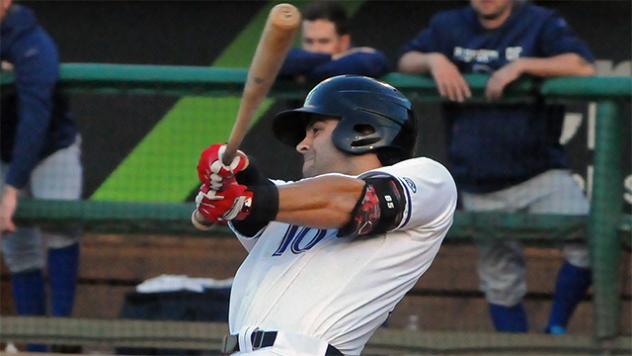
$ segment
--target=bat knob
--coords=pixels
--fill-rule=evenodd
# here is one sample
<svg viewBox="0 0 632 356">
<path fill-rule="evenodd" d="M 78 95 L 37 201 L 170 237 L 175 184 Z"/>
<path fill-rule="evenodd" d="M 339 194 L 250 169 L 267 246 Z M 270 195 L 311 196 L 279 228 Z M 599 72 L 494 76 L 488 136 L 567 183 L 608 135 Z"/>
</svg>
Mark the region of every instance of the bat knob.
<svg viewBox="0 0 632 356">
<path fill-rule="evenodd" d="M 191 221 L 194 227 L 199 230 L 202 231 L 207 231 L 213 228 L 214 224 L 213 223 L 206 220 L 202 215 L 198 213 L 197 209 L 195 210 L 194 210 L 191 217 Z"/>
</svg>

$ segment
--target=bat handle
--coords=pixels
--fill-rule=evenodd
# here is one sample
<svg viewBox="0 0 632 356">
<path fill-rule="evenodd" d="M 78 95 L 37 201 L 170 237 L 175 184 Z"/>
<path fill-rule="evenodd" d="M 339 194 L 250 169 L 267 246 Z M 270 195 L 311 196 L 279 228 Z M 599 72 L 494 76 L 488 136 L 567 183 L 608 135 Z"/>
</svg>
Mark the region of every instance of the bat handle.
<svg viewBox="0 0 632 356">
<path fill-rule="evenodd" d="M 222 155 L 222 160 L 223 164 L 229 166 L 232 162 L 232 161 L 236 154 L 237 150 L 236 145 L 231 145 L 231 141 L 226 145 L 226 149 Z"/>
</svg>

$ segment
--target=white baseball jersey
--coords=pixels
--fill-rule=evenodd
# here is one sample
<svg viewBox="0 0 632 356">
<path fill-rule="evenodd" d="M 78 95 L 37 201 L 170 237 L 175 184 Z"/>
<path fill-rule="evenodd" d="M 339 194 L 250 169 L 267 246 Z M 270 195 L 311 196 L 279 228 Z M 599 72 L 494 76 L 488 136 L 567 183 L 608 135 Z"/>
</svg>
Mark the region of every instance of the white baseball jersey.
<svg viewBox="0 0 632 356">
<path fill-rule="evenodd" d="M 269 331 L 280 330 L 316 337 L 336 347 L 345 354 L 356 355 L 360 353 L 373 333 L 386 319 L 395 306 L 414 285 L 431 264 L 439 249 L 441 243 L 452 223 L 457 197 L 454 181 L 445 167 L 429 158 L 415 158 L 366 172 L 358 177 L 379 173 L 395 177 L 403 188 L 406 201 L 402 220 L 397 228 L 387 233 L 359 238 L 336 237 L 337 229 L 322 229 L 272 222 L 251 238 L 243 236 L 233 229 L 249 254 L 237 272 L 233 284 L 230 301 L 229 325 L 231 333 L 235 334 L 245 327 L 255 327 Z"/>
</svg>

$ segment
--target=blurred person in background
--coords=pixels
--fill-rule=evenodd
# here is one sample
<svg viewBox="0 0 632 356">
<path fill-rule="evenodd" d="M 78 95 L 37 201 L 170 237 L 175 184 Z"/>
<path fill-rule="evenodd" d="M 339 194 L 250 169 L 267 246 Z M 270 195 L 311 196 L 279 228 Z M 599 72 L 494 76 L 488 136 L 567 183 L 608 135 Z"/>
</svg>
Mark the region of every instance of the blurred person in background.
<svg viewBox="0 0 632 356">
<path fill-rule="evenodd" d="M 59 77 L 59 60 L 56 45 L 46 31 L 40 26 L 31 10 L 22 5 L 12 4 L 11 0 L 0 0 L 1 52 L 2 68 L 13 68 L 15 75 L 15 91 L 4 90 L 2 98 L 1 141 L 1 158 L 2 194 L 0 202 L 0 229 L 2 236 L 2 251 L 5 263 L 10 271 L 13 296 L 18 315 L 47 315 L 47 302 L 43 271 L 46 263 L 51 297 L 51 316 L 63 317 L 71 314 L 75 293 L 79 254 L 79 229 L 75 227 L 64 231 L 46 231 L 37 227 L 17 227 L 13 220 L 20 193 L 40 199 L 76 200 L 80 198 L 82 187 L 82 167 L 80 161 L 80 139 L 76 125 L 69 113 L 67 100 L 56 90 Z M 32 344 L 27 346 L 29 351 L 46 351 L 46 345 Z M 76 351 L 74 347 L 54 347 L 52 351 Z"/>
<path fill-rule="evenodd" d="M 546 104 L 541 96 L 532 104 L 505 104 L 465 103 L 472 93 L 462 74 L 472 73 L 490 73 L 485 92 L 489 102 L 502 97 L 505 87 L 523 75 L 542 77 L 565 76 L 585 76 L 594 74 L 593 57 L 587 45 L 577 37 L 562 17 L 554 11 L 519 0 L 471 0 L 470 6 L 436 14 L 426 29 L 404 47 L 398 65 L 399 71 L 407 73 L 428 73 L 434 78 L 441 96 L 450 100 L 444 107 L 444 114 L 449 126 L 449 156 L 452 172 L 460 189 L 463 208 L 468 211 L 526 212 L 530 213 L 582 215 L 589 212 L 589 203 L 571 176 L 567 156 L 559 141 L 564 117 L 564 106 Z M 480 256 L 478 271 L 481 288 L 487 299 L 492 320 L 496 330 L 506 332 L 527 332 L 528 324 L 522 300 L 527 290 L 522 247 L 516 240 L 478 241 Z M 585 244 L 565 243 L 563 247 L 564 261 L 558 274 L 549 321 L 545 331 L 552 334 L 563 334 L 574 309 L 584 296 L 591 283 L 588 252 Z"/>
<path fill-rule="evenodd" d="M 387 73 L 389 69 L 386 58 L 382 52 L 369 47 L 352 47 L 351 36 L 349 32 L 348 18 L 345 10 L 340 4 L 330 1 L 322 1 L 309 4 L 302 11 L 303 18 L 301 36 L 302 48 L 291 49 L 280 71 L 281 76 L 295 79 L 301 82 L 308 81 L 320 81 L 333 76 L 345 74 L 352 74 L 379 77 Z"/>
</svg>

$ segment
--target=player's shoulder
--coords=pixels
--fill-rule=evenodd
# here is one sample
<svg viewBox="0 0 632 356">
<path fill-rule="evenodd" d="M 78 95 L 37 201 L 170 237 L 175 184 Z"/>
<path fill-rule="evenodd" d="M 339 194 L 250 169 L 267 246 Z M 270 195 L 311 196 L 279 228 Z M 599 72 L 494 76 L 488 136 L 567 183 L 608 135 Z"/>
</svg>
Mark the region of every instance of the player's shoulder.
<svg viewBox="0 0 632 356">
<path fill-rule="evenodd" d="M 445 168 L 441 163 L 428 157 L 422 157 L 424 156 L 420 157 L 415 157 L 404 160 L 401 161 L 394 164 L 393 166 L 411 166 L 409 165 L 418 166 L 428 166 L 441 167 Z"/>
<path fill-rule="evenodd" d="M 457 198 L 456 184 L 448 170 L 444 165 L 430 158 L 424 157 L 418 157 L 405 160 L 392 165 L 371 171 L 375 174 L 387 174 L 395 178 L 401 188 L 402 196 L 406 201 L 406 207 L 401 224 L 397 229 L 410 229 L 418 227 L 438 229 L 442 231 L 450 225 Z"/>
<path fill-rule="evenodd" d="M 473 15 L 473 11 L 470 6 L 466 6 L 468 7 L 463 7 L 454 9 L 450 9 L 438 12 L 431 17 L 430 23 L 435 26 L 446 26 L 450 27 L 459 26 L 457 27 L 463 26 L 467 24 L 472 21 Z"/>
<path fill-rule="evenodd" d="M 524 14 L 527 14 L 531 16 L 546 17 L 550 16 L 557 13 L 555 10 L 541 6 L 529 3 L 525 3 L 523 7 Z"/>
<path fill-rule="evenodd" d="M 444 165 L 439 162 L 427 157 L 416 157 L 401 161 L 390 166 L 382 167 L 382 169 L 392 169 L 405 171 L 408 170 L 412 170 L 420 172 L 429 173 L 435 172 L 438 173 L 449 174 L 448 170 Z"/>
<path fill-rule="evenodd" d="M 432 18 L 441 21 L 461 19 L 469 10 L 470 12 L 469 6 L 465 7 L 462 7 L 440 11 L 433 15 Z"/>
<path fill-rule="evenodd" d="M 561 15 L 555 10 L 540 6 L 529 3 L 525 3 L 520 7 L 518 11 L 515 15 L 515 21 L 525 23 L 534 24 L 541 23 L 546 23 L 554 19 L 560 19 Z"/>
<path fill-rule="evenodd" d="M 410 185 L 413 181 L 423 181 L 428 183 L 437 184 L 445 183 L 452 186 L 455 185 L 453 178 L 446 167 L 442 164 L 430 158 L 424 157 L 418 157 L 404 160 L 389 166 L 385 166 L 363 173 L 359 178 L 373 177 L 377 175 L 384 174 L 396 177 L 401 180 Z"/>
</svg>

